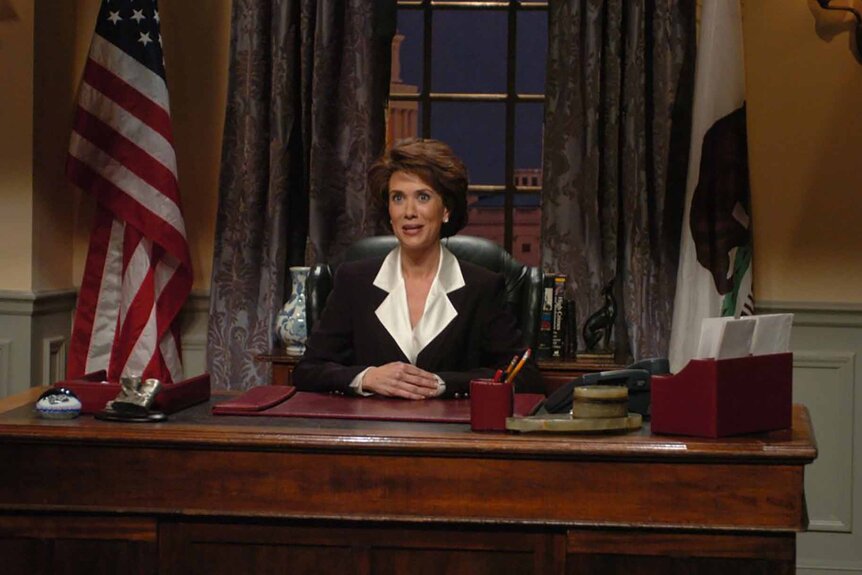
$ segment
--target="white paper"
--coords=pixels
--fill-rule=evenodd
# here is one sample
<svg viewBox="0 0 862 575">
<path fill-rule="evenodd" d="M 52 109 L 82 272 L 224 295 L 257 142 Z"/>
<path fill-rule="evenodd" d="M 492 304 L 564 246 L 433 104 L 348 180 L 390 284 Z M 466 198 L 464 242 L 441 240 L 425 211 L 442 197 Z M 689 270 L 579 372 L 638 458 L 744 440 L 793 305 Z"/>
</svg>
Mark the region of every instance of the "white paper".
<svg viewBox="0 0 862 575">
<path fill-rule="evenodd" d="M 739 318 L 725 323 L 724 332 L 719 348 L 715 356 L 716 359 L 726 359 L 742 357 L 746 357 L 750 355 L 753 335 L 757 321 L 752 318 Z"/>
<path fill-rule="evenodd" d="M 750 356 L 753 335 L 757 321 L 753 318 L 716 317 L 718 318 L 706 318 L 702 321 L 700 338 L 696 357 L 700 359 L 725 359 Z"/>
<path fill-rule="evenodd" d="M 728 317 L 714 317 L 712 318 L 704 318 L 701 322 L 701 328 L 700 337 L 695 358 L 700 359 L 705 359 L 714 358 L 718 350 L 721 340 L 723 336 L 724 324 L 734 318 Z"/>
<path fill-rule="evenodd" d="M 755 355 L 761 355 L 779 353 L 785 353 L 790 351 L 790 340 L 793 318 L 793 314 L 769 314 L 753 316 L 756 321 L 752 342 L 751 353 Z"/>
</svg>

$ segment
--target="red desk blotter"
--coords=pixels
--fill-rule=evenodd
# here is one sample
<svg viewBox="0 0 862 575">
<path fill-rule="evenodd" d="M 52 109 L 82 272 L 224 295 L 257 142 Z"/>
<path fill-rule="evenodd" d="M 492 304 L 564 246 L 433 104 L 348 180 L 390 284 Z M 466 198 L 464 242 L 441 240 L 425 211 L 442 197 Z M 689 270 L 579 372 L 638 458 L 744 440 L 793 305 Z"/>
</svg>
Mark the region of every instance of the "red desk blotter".
<svg viewBox="0 0 862 575">
<path fill-rule="evenodd" d="M 232 415 L 376 420 L 449 423 L 470 423 L 470 399 L 431 399 L 416 401 L 378 397 L 363 398 L 310 392 L 296 392 L 293 396 L 271 407 L 259 410 L 241 409 L 223 409 L 226 402 L 215 405 L 212 412 L 217 415 Z M 514 415 L 527 415 L 544 396 L 539 394 L 515 394 Z M 257 387 L 229 402 L 245 400 L 246 396 L 254 392 L 261 398 L 271 399 L 270 392 L 255 392 Z M 261 386 L 265 388 L 277 388 L 285 386 Z"/>
<path fill-rule="evenodd" d="M 679 373 L 669 376 L 653 376 L 651 382 L 651 432 L 716 438 L 734 435 L 791 428 L 792 408 L 792 352 L 767 355 L 718 360 L 711 359 L 691 360 Z"/>
<path fill-rule="evenodd" d="M 154 401 L 152 409 L 169 414 L 208 400 L 210 396 L 210 375 L 206 373 L 174 384 L 164 384 Z M 103 410 L 107 402 L 115 399 L 120 391 L 119 383 L 100 381 L 97 376 L 104 377 L 104 372 L 98 372 L 94 374 L 87 374 L 82 379 L 61 381 L 54 384 L 54 387 L 62 387 L 73 391 L 82 403 L 81 414 L 93 414 Z"/>
</svg>

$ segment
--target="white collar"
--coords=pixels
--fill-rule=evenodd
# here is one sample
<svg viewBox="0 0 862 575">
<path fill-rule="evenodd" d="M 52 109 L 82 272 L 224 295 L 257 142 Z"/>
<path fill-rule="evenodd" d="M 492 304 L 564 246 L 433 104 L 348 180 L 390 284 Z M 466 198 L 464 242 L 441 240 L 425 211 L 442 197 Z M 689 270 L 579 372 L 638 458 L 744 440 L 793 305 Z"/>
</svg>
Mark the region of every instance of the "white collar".
<svg viewBox="0 0 862 575">
<path fill-rule="evenodd" d="M 387 292 L 388 295 L 374 313 L 399 346 L 411 363 L 415 364 L 419 354 L 458 314 L 451 302 L 446 294 L 461 288 L 465 285 L 459 262 L 452 253 L 441 245 L 438 268 L 427 297 L 423 314 L 415 328 L 411 328 L 404 280 L 401 266 L 400 245 L 392 250 L 386 257 L 373 283 L 377 287 Z"/>
</svg>

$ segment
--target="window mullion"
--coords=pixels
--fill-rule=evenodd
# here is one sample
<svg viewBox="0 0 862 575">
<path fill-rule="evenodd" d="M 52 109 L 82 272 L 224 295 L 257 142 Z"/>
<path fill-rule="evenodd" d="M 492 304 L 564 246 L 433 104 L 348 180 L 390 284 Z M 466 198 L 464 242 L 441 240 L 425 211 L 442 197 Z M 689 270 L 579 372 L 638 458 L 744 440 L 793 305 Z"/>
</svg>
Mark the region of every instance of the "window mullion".
<svg viewBox="0 0 862 575">
<path fill-rule="evenodd" d="M 515 116 L 517 33 L 517 18 L 516 3 L 510 3 L 508 11 L 507 66 L 507 81 L 505 111 L 505 157 L 504 176 L 505 180 L 504 215 L 504 247 L 509 253 L 513 253 L 514 227 L 514 162 Z"/>
<path fill-rule="evenodd" d="M 422 109 L 422 138 L 431 138 L 431 104 L 430 95 L 432 91 L 431 81 L 432 75 L 432 29 L 433 15 L 430 0 L 423 0 L 423 35 L 424 39 L 423 50 L 423 84 L 421 92 L 420 101 Z"/>
</svg>

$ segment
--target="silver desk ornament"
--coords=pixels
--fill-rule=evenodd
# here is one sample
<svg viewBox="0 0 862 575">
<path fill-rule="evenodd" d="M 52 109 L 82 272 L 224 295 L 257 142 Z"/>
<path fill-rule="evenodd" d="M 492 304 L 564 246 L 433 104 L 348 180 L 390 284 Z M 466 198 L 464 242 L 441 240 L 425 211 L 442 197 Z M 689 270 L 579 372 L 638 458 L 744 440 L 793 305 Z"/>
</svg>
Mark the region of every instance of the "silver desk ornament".
<svg viewBox="0 0 862 575">
<path fill-rule="evenodd" d="M 157 395 L 162 388 L 161 380 L 154 378 L 143 379 L 138 375 L 120 377 L 120 392 L 115 399 L 107 404 L 104 410 L 96 415 L 97 418 L 115 421 L 148 422 L 161 421 L 167 418 L 163 412 L 150 410 Z"/>
</svg>

